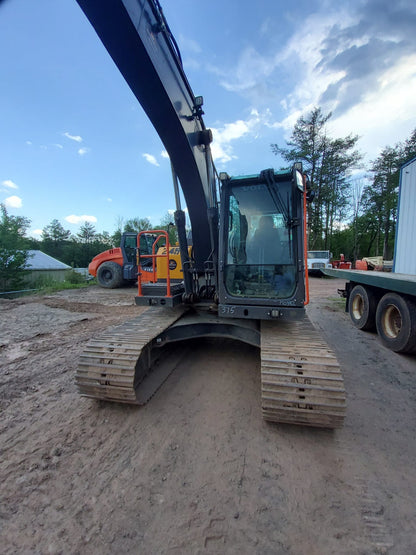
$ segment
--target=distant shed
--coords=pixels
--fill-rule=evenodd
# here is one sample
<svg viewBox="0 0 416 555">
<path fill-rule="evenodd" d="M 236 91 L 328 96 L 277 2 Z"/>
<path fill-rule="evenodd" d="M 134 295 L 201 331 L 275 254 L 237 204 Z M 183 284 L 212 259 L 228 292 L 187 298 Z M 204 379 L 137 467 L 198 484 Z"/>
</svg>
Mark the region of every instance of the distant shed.
<svg viewBox="0 0 416 555">
<path fill-rule="evenodd" d="M 400 176 L 398 211 L 398 215 L 395 244 L 393 271 L 397 273 L 416 275 L 416 173 L 416 158 L 414 158 L 402 166 Z"/>
<path fill-rule="evenodd" d="M 39 250 L 29 250 L 26 268 L 29 271 L 26 277 L 27 284 L 34 284 L 39 278 L 50 279 L 56 281 L 64 281 L 66 273 L 71 267 L 48 255 Z"/>
</svg>

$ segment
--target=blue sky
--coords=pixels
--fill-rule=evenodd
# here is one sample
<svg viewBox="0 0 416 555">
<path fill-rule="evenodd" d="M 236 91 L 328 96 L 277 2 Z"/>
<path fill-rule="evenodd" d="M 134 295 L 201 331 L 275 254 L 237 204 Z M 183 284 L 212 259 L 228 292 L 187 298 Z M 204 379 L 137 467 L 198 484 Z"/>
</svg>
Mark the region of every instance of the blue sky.
<svg viewBox="0 0 416 555">
<path fill-rule="evenodd" d="M 213 152 L 217 169 L 232 175 L 254 173 L 269 167 L 278 167 L 283 163 L 271 151 L 271 142 L 284 146 L 298 117 L 316 106 L 334 113 L 327 127 L 332 137 L 360 134 L 359 146 L 368 161 L 375 158 L 382 148 L 407 138 L 416 125 L 416 6 L 413 0 L 401 0 L 393 3 L 382 0 L 353 0 L 343 3 L 327 0 L 289 1 L 277 0 L 238 0 L 199 2 L 188 0 L 161 0 L 165 15 L 181 50 L 185 70 L 195 94 L 204 96 L 205 124 L 214 130 Z M 35 236 L 55 218 L 74 234 L 84 221 L 91 221 L 97 230 L 113 233 L 120 218 L 147 217 L 155 226 L 168 211 L 175 208 L 169 161 L 161 142 L 75 0 L 0 0 L 0 201 L 5 203 L 10 213 L 31 218 L 31 235 Z"/>
</svg>

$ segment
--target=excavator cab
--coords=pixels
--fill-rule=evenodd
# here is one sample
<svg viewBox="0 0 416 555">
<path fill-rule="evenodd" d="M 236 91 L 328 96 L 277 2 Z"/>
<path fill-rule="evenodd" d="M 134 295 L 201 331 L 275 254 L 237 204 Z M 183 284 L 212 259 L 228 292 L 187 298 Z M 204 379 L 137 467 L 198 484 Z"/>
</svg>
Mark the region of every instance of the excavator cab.
<svg viewBox="0 0 416 555">
<path fill-rule="evenodd" d="M 219 314 L 225 316 L 243 318 L 270 319 L 280 318 L 301 319 L 304 314 L 305 289 L 304 278 L 304 232 L 303 225 L 304 185 L 302 176 L 297 168 L 290 171 L 265 170 L 256 176 L 233 178 L 221 173 L 222 193 L 221 206 L 222 210 L 220 248 L 219 281 Z"/>
</svg>

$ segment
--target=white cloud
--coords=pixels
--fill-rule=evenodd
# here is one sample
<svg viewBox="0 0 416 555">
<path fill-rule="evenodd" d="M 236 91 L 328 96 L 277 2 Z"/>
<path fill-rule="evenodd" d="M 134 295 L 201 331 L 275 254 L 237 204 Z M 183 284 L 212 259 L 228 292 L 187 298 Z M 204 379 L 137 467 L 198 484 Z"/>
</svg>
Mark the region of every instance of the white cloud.
<svg viewBox="0 0 416 555">
<path fill-rule="evenodd" d="M 43 230 L 41 229 L 33 229 L 28 231 L 30 236 L 34 236 L 36 238 L 40 238 L 42 236 Z"/>
<path fill-rule="evenodd" d="M 416 99 L 416 62 L 414 34 L 409 33 L 414 12 L 410 2 L 392 5 L 388 10 L 378 10 L 376 2 L 356 2 L 333 6 L 326 2 L 321 9 L 306 17 L 286 43 L 273 51 L 269 40 L 261 51 L 250 45 L 243 49 L 234 67 L 225 69 L 208 66 L 208 70 L 216 74 L 224 88 L 247 98 L 264 113 L 267 106 L 280 107 L 279 121 L 265 120 L 259 125 L 283 129 L 288 138 L 298 118 L 319 105 L 325 113 L 332 111 L 333 115 L 328 124 L 330 135 L 343 136 L 352 133 L 361 136 L 358 146 L 371 157 L 377 156 L 379 150 L 385 146 L 406 139 L 415 127 Z M 236 139 L 232 133 L 248 136 L 252 132 L 240 123 L 227 129 L 221 127 L 222 135 L 214 134 L 216 141 L 212 147 L 214 155 L 223 162 L 233 157 L 229 142 Z M 271 21 L 265 20 L 261 33 L 269 27 Z"/>
<path fill-rule="evenodd" d="M 279 73 L 296 80 L 289 92 L 281 96 L 279 102 L 285 117 L 272 123 L 263 120 L 262 125 L 284 129 L 288 138 L 297 119 L 319 105 L 325 113 L 332 111 L 333 115 L 328 124 L 329 133 L 334 136 L 344 136 L 351 133 L 361 136 L 358 147 L 371 158 L 375 158 L 383 147 L 403 140 L 410 135 L 415 126 L 416 100 L 416 55 L 405 48 L 407 40 L 400 41 L 377 31 L 378 19 L 369 19 L 369 13 L 359 12 L 363 5 L 355 13 L 344 7 L 310 15 L 281 50 L 264 57 L 251 47 L 244 50 L 235 68 L 226 77 L 222 76 L 222 83 L 225 88 L 248 97 L 255 104 L 261 105 L 260 94 L 268 101 L 272 96 L 275 76 Z M 222 161 L 231 153 L 220 141 Z M 365 20 L 369 25 L 372 21 L 375 26 L 372 30 L 377 40 L 366 29 Z M 388 57 L 389 48 L 393 49 L 396 45 L 397 49 Z M 403 29 L 401 35 L 406 36 Z"/>
<path fill-rule="evenodd" d="M 8 188 L 13 189 L 18 189 L 17 183 L 16 185 L 12 180 L 4 180 L 3 182 L 2 180 L 2 185 Z"/>
<path fill-rule="evenodd" d="M 218 141 L 223 142 L 229 142 L 233 140 L 241 138 L 244 135 L 248 133 L 249 127 L 248 123 L 242 120 L 237 120 L 236 122 L 230 123 L 225 124 L 223 128 L 215 130 L 215 136 Z"/>
<path fill-rule="evenodd" d="M 270 76 L 275 69 L 278 63 L 278 56 L 264 56 L 251 46 L 244 49 L 241 54 L 238 62 L 232 73 L 223 77 L 221 84 L 226 90 L 230 91 L 243 93 L 255 87 L 265 79 Z"/>
<path fill-rule="evenodd" d="M 107 196 L 106 201 L 110 203 L 113 202 L 113 199 L 109 197 L 108 198 Z"/>
<path fill-rule="evenodd" d="M 90 151 L 90 149 L 85 147 L 80 148 L 77 152 L 80 156 L 84 156 L 86 154 Z"/>
<path fill-rule="evenodd" d="M 221 71 L 217 68 L 209 69 L 221 76 L 221 84 L 226 90 L 240 94 L 250 99 L 253 106 L 261 106 L 263 111 L 266 106 L 279 105 L 287 115 L 285 120 L 273 124 L 264 123 L 268 126 L 291 128 L 299 116 L 320 104 L 320 97 L 330 86 L 341 82 L 346 72 L 337 68 L 322 67 L 324 44 L 331 30 L 337 25 L 341 30 L 353 22 L 352 15 L 337 7 L 337 13 L 319 13 L 309 16 L 301 27 L 280 50 L 275 50 L 264 55 L 251 46 L 246 47 L 242 52 L 235 68 L 227 72 Z M 291 78 L 294 84 L 289 93 L 287 88 Z M 281 85 L 284 74 L 285 84 Z M 327 109 L 335 109 L 334 104 Z"/>
<path fill-rule="evenodd" d="M 226 144 L 222 144 L 215 140 L 215 129 L 214 132 L 214 141 L 211 145 L 211 150 L 212 156 L 214 161 L 224 164 L 232 160 L 237 158 L 237 156 L 233 155 L 233 150 L 231 146 Z"/>
<path fill-rule="evenodd" d="M 359 145 L 364 152 L 368 154 L 371 159 L 375 158 L 386 145 L 392 145 L 407 138 L 415 127 L 416 101 L 416 74 L 414 70 L 416 66 L 416 54 L 398 61 L 397 65 L 379 76 L 379 88 L 375 91 L 370 92 L 365 95 L 362 102 L 353 106 L 339 117 L 331 119 L 328 123 L 332 135 L 341 136 L 353 132 L 361 137 Z"/>
<path fill-rule="evenodd" d="M 185 51 L 189 52 L 193 54 L 200 54 L 202 51 L 201 46 L 194 40 L 186 37 L 182 34 L 180 34 L 178 40 L 179 45 L 181 52 Z"/>
<path fill-rule="evenodd" d="M 287 67 L 298 67 L 298 75 L 301 76 L 291 93 L 283 99 L 282 104 L 290 111 L 301 110 L 305 111 L 304 107 L 317 105 L 321 95 L 330 85 L 339 82 L 346 74 L 342 71 L 324 69 L 320 66 L 323 56 L 322 51 L 324 43 L 332 28 L 337 25 L 341 29 L 351 24 L 351 16 L 344 10 L 338 8 L 340 13 L 324 14 L 320 13 L 309 16 L 301 27 L 291 38 L 283 50 L 276 56 L 276 63 L 283 64 Z M 334 57 L 337 52 L 333 52 Z"/>
<path fill-rule="evenodd" d="M 4 204 L 7 206 L 5 207 L 16 208 L 21 208 L 22 206 L 22 200 L 20 197 L 16 196 L 13 195 L 5 199 Z"/>
<path fill-rule="evenodd" d="M 289 133 L 300 116 L 309 112 L 316 106 L 321 105 L 325 113 L 333 110 L 334 116 L 328 121 L 328 129 L 332 136 L 344 136 L 351 133 L 361 136 L 358 146 L 370 159 L 375 158 L 383 147 L 405 139 L 415 127 L 416 99 L 416 55 L 398 56 L 388 68 L 377 68 L 378 73 L 372 76 L 374 83 L 369 82 L 365 88 L 364 78 L 355 78 L 330 63 L 325 64 L 322 52 L 322 47 L 335 23 L 335 17 L 329 15 L 319 20 L 313 15 L 305 21 L 303 32 L 293 36 L 284 53 L 285 58 L 293 60 L 297 58 L 299 62 L 293 64 L 302 67 L 303 78 L 281 103 L 282 107 L 288 114 L 276 127 L 282 127 Z M 339 53 L 357 50 L 368 42 L 367 37 L 348 36 L 347 32 Z M 345 12 L 338 22 L 340 29 L 352 24 L 351 19 Z M 354 97 L 350 103 L 348 97 L 353 89 L 360 91 L 361 96 Z M 337 113 L 337 107 L 343 102 L 342 110 Z M 331 53 L 334 58 L 339 51 Z"/>
<path fill-rule="evenodd" d="M 30 146 L 33 144 L 32 141 L 28 140 L 27 139 L 26 143 L 29 147 Z"/>
<path fill-rule="evenodd" d="M 83 138 L 81 136 L 77 135 L 71 135 L 70 133 L 66 132 L 62 135 L 69 139 L 76 142 L 80 143 L 83 142 Z"/>
<path fill-rule="evenodd" d="M 148 162 L 153 165 L 158 167 L 159 165 L 159 164 L 156 159 L 155 156 L 152 155 L 147 153 L 143 153 L 142 155 L 146 160 Z"/>
<path fill-rule="evenodd" d="M 54 146 L 59 149 L 63 149 L 63 145 L 59 144 L 60 143 L 56 143 L 52 146 Z"/>
<path fill-rule="evenodd" d="M 201 64 L 197 59 L 193 58 L 186 57 L 183 61 L 183 66 L 186 72 L 195 71 L 199 70 L 201 68 Z"/>
<path fill-rule="evenodd" d="M 69 215 L 64 218 L 68 223 L 75 224 L 75 225 L 80 224 L 85 222 L 96 223 L 98 219 L 94 216 L 90 215 L 79 215 L 81 216 L 73 215 Z"/>
<path fill-rule="evenodd" d="M 214 161 L 218 161 L 223 164 L 237 158 L 233 153 L 233 149 L 231 142 L 246 136 L 256 137 L 260 124 L 267 125 L 269 113 L 261 114 L 256 110 L 252 110 L 250 116 L 247 120 L 238 120 L 234 122 L 225 124 L 220 128 L 212 128 L 213 136 L 213 142 L 211 146 L 211 150 Z"/>
<path fill-rule="evenodd" d="M 169 155 L 167 151 L 166 150 L 162 150 L 164 151 L 161 151 L 161 157 L 167 159 L 169 159 Z"/>
<path fill-rule="evenodd" d="M 179 34 L 178 40 L 179 48 L 182 54 L 183 61 L 183 65 L 187 71 L 194 70 L 198 70 L 201 66 L 200 59 L 200 55 L 202 51 L 201 46 L 194 40 L 184 36 L 185 35 Z"/>
<path fill-rule="evenodd" d="M 267 17 L 263 22 L 260 28 L 260 35 L 265 36 L 270 35 L 268 34 L 273 33 L 274 25 L 273 19 L 271 17 Z"/>
</svg>

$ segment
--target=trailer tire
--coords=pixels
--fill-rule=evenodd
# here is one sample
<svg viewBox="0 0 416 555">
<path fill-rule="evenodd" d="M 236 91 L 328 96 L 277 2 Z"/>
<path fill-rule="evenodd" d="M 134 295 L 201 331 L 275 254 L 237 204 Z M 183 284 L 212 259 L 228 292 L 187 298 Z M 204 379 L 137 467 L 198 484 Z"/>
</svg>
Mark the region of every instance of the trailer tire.
<svg viewBox="0 0 416 555">
<path fill-rule="evenodd" d="M 416 350 L 416 306 L 415 302 L 396 293 L 387 293 L 381 299 L 377 308 L 376 319 L 377 332 L 383 345 L 395 352 L 402 353 L 409 353 Z"/>
<path fill-rule="evenodd" d="M 118 288 L 123 284 L 122 269 L 120 265 L 114 262 L 103 262 L 99 267 L 97 273 L 97 278 L 98 282 L 102 287 L 107 288 Z"/>
<path fill-rule="evenodd" d="M 348 311 L 354 326 L 361 330 L 370 331 L 375 330 L 376 326 L 375 324 L 377 305 L 377 297 L 372 289 L 359 285 L 353 286 L 353 288 L 349 296 L 348 305 Z"/>
</svg>

